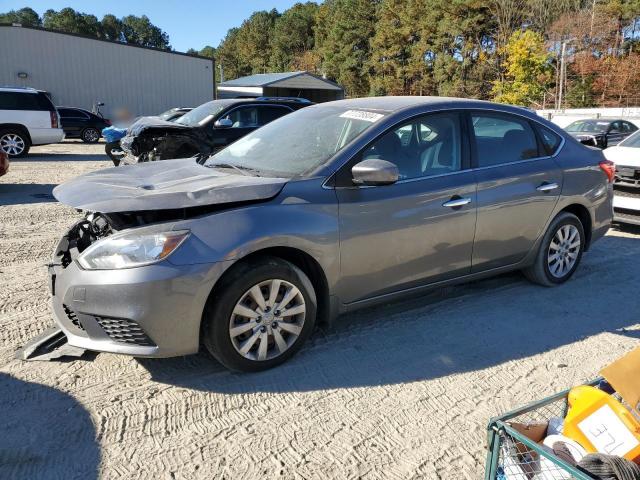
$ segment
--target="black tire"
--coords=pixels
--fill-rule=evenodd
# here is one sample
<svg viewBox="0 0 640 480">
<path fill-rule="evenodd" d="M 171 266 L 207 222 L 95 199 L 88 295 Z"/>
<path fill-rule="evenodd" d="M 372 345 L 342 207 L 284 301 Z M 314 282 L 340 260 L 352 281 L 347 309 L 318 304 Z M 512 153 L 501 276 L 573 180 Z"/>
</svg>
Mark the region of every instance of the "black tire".
<svg viewBox="0 0 640 480">
<path fill-rule="evenodd" d="M 82 131 L 80 136 L 83 142 L 93 144 L 91 143 L 96 143 L 99 141 L 101 134 L 97 129 L 92 127 L 88 127 L 83 130 Z"/>
<path fill-rule="evenodd" d="M 121 148 L 119 142 L 115 141 L 117 142 L 111 142 L 106 144 L 105 147 L 105 152 L 113 162 L 114 166 L 119 166 L 121 162 L 120 156 L 114 155 L 113 151 L 121 151 Z"/>
<path fill-rule="evenodd" d="M 22 149 L 19 154 L 11 153 L 9 152 L 13 149 L 9 147 L 5 148 L 1 143 L 0 148 L 11 158 L 20 158 L 26 156 L 30 150 L 31 144 L 30 140 L 28 136 L 23 130 L 14 128 L 2 128 L 0 131 L 0 142 L 6 136 L 10 136 L 14 138 L 18 138 L 22 145 Z"/>
<path fill-rule="evenodd" d="M 525 277 L 534 283 L 548 287 L 552 287 L 566 282 L 575 272 L 580 263 L 585 245 L 585 240 L 584 227 L 578 217 L 568 212 L 562 212 L 552 221 L 540 244 L 538 252 L 536 256 L 534 264 L 523 270 Z M 552 274 L 548 259 L 551 243 L 559 230 L 567 225 L 571 225 L 577 228 L 579 234 L 580 244 L 577 250 L 577 257 L 574 263 L 567 272 L 559 276 Z"/>
<path fill-rule="evenodd" d="M 210 296 L 205 307 L 202 321 L 203 341 L 208 351 L 223 365 L 231 370 L 245 372 L 258 372 L 277 366 L 290 358 L 297 352 L 312 333 L 316 320 L 317 304 L 316 295 L 311 282 L 304 272 L 290 262 L 274 257 L 265 257 L 234 266 L 223 278 Z M 277 357 L 261 361 L 248 359 L 241 355 L 233 345 L 229 331 L 231 315 L 236 305 L 244 294 L 253 286 L 271 279 L 280 279 L 295 285 L 303 295 L 306 309 L 302 331 L 293 344 Z"/>
</svg>

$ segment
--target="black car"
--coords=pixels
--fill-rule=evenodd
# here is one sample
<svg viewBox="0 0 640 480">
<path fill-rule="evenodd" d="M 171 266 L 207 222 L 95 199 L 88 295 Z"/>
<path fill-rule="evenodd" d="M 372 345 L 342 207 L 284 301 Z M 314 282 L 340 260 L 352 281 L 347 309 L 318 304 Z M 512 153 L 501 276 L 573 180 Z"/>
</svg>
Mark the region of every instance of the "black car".
<svg viewBox="0 0 640 480">
<path fill-rule="evenodd" d="M 161 119 L 168 121 L 172 121 L 176 120 L 193 109 L 194 108 L 182 107 L 176 107 L 168 110 L 157 116 Z"/>
<path fill-rule="evenodd" d="M 121 140 L 120 144 L 126 155 L 122 162 L 127 163 L 167 159 L 184 158 L 200 154 L 207 157 L 256 129 L 276 119 L 294 111 L 313 104 L 309 100 L 298 98 L 259 97 L 251 99 L 231 99 L 210 101 L 192 110 L 173 122 L 162 120 L 157 117 L 144 117 L 135 122 L 128 130 L 127 135 Z"/>
<path fill-rule="evenodd" d="M 66 138 L 80 138 L 86 143 L 94 143 L 98 142 L 101 136 L 101 131 L 112 124 L 109 120 L 83 109 L 74 107 L 56 107 L 60 116 L 63 130 Z"/>
<path fill-rule="evenodd" d="M 605 148 L 616 145 L 633 133 L 638 130 L 637 126 L 628 121 L 620 119 L 586 119 L 574 121 L 564 129 L 575 138 L 585 145 L 594 146 L 604 149 Z"/>
</svg>

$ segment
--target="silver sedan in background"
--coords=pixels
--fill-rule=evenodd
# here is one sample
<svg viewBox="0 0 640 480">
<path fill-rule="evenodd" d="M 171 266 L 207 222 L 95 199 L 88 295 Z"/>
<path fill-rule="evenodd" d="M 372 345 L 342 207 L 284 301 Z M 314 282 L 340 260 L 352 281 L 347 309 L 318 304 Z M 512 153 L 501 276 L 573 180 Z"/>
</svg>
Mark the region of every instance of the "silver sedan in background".
<svg viewBox="0 0 640 480">
<path fill-rule="evenodd" d="M 49 273 L 55 319 L 73 345 L 94 350 L 153 358 L 196 353 L 202 344 L 224 365 L 233 370 L 258 371 L 280 364 L 299 350 L 317 322 L 329 322 L 341 313 L 435 287 L 519 269 L 532 281 L 549 287 L 563 283 L 572 276 L 589 246 L 605 234 L 612 220 L 612 183 L 615 167 L 598 151 L 585 147 L 562 130 L 525 109 L 471 100 L 422 97 L 382 97 L 339 101 L 311 106 L 275 121 L 245 137 L 200 164 L 193 159 L 155 162 L 89 173 L 54 189 L 57 200 L 87 212 L 86 217 L 71 227 L 56 248 Z"/>
</svg>

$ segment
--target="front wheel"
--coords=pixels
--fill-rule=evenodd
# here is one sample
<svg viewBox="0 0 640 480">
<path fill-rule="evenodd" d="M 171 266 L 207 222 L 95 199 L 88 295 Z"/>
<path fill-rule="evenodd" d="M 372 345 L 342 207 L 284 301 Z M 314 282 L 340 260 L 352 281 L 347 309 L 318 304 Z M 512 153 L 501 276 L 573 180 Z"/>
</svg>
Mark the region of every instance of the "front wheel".
<svg viewBox="0 0 640 480">
<path fill-rule="evenodd" d="M 218 361 L 231 370 L 250 372 L 262 371 L 283 363 L 297 352 L 312 332 L 316 318 L 316 295 L 309 278 L 297 266 L 278 258 L 267 258 L 237 266 L 225 276 L 208 301 L 203 317 L 204 345 Z"/>
<path fill-rule="evenodd" d="M 117 142 L 112 142 L 106 143 L 105 148 L 105 152 L 113 162 L 114 166 L 119 166 L 123 157 L 125 155 L 120 145 L 119 141 L 115 141 Z"/>
<path fill-rule="evenodd" d="M 584 228 L 580 220 L 574 215 L 564 211 L 553 220 L 541 242 L 534 264 L 523 271 L 526 277 L 533 282 L 545 286 L 554 286 L 565 282 L 573 275 L 581 260 L 585 245 L 585 239 Z"/>
</svg>

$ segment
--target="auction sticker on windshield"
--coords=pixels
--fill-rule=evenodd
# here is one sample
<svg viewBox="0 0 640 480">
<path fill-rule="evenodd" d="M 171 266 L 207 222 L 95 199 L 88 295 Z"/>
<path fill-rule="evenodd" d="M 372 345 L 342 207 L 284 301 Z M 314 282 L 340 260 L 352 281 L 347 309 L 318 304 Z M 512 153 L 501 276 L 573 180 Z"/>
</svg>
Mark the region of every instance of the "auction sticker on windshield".
<svg viewBox="0 0 640 480">
<path fill-rule="evenodd" d="M 342 118 L 346 118 L 366 121 L 371 122 L 375 122 L 384 116 L 384 115 L 377 113 L 367 111 L 355 110 L 347 110 L 339 116 Z"/>
</svg>

